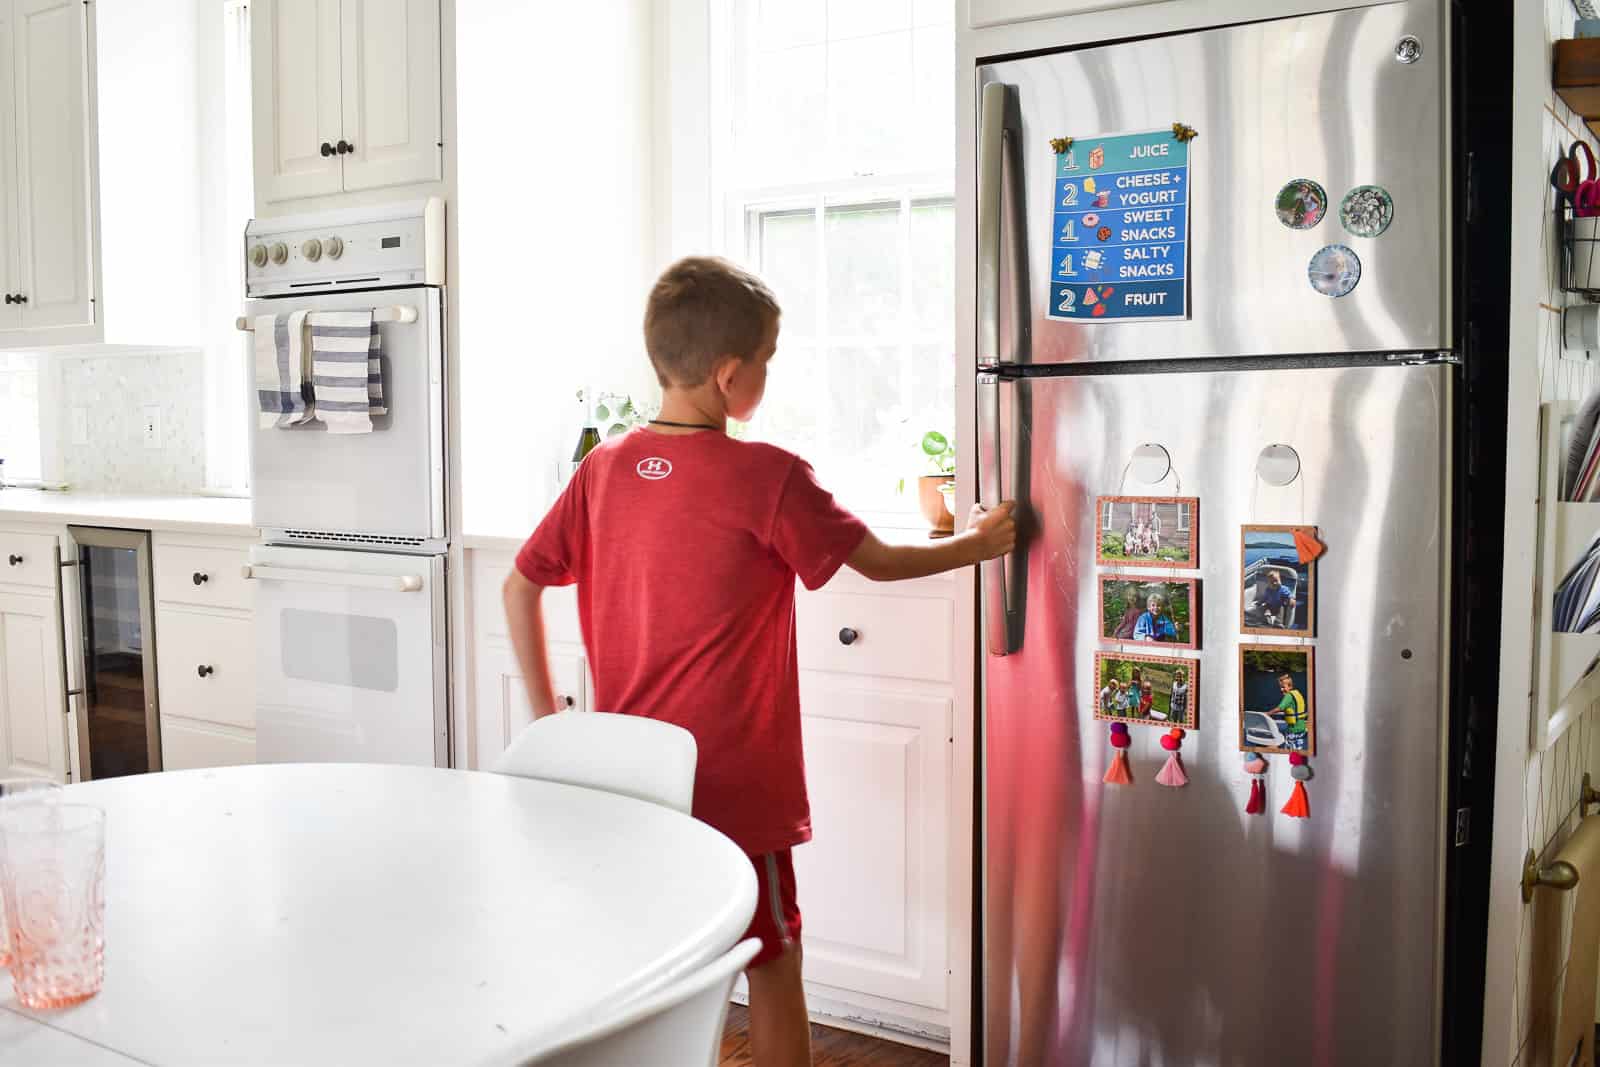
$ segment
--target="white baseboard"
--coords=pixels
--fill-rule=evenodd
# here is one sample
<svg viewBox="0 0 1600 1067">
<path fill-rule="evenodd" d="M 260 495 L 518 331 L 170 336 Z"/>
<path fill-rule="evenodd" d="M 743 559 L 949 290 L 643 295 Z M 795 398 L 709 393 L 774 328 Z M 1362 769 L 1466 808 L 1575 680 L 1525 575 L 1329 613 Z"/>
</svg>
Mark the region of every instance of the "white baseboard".
<svg viewBox="0 0 1600 1067">
<path fill-rule="evenodd" d="M 808 1013 L 812 1023 L 948 1055 L 950 1050 L 950 1035 L 948 1027 L 931 1024 L 919 1020 L 880 1011 L 868 1016 L 858 1006 L 821 996 L 809 989 L 807 995 Z M 741 978 L 731 997 L 732 1002 L 745 1007 L 748 1003 L 747 990 Z"/>
</svg>

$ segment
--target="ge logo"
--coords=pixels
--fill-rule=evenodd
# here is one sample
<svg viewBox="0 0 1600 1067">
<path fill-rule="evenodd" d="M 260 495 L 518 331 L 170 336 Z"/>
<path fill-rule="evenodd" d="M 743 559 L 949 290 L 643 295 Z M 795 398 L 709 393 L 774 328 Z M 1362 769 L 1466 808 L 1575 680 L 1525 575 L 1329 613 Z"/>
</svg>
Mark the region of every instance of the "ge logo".
<svg viewBox="0 0 1600 1067">
<path fill-rule="evenodd" d="M 669 476 L 672 471 L 672 465 L 667 459 L 652 457 L 640 461 L 636 467 L 636 473 L 642 478 L 649 480 L 660 480 Z"/>
</svg>

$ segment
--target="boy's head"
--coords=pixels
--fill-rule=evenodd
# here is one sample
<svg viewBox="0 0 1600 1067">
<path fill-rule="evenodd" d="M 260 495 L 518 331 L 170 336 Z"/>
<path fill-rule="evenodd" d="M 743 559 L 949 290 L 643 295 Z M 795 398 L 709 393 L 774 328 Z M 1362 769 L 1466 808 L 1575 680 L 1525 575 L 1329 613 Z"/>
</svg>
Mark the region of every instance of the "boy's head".
<svg viewBox="0 0 1600 1067">
<path fill-rule="evenodd" d="M 1288 693 L 1294 689 L 1294 679 L 1289 673 L 1284 673 L 1279 676 L 1279 684 L 1281 692 Z"/>
<path fill-rule="evenodd" d="M 1279 587 L 1282 583 L 1281 575 L 1276 570 L 1269 570 L 1267 574 L 1267 583 L 1270 589 Z"/>
<path fill-rule="evenodd" d="M 649 297 L 644 322 L 645 344 L 662 389 L 713 387 L 729 416 L 743 421 L 753 414 L 764 393 L 766 366 L 775 349 L 781 310 L 773 293 L 758 277 L 719 257 L 686 257 L 669 266 L 656 282 Z"/>
</svg>

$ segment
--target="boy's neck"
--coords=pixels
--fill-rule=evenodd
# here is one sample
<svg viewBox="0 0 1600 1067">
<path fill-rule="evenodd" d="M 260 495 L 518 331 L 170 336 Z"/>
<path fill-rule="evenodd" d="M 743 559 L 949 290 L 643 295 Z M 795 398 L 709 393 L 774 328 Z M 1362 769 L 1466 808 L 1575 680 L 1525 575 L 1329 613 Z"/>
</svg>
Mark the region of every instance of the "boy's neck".
<svg viewBox="0 0 1600 1067">
<path fill-rule="evenodd" d="M 704 386 L 687 389 L 670 386 L 664 389 L 661 410 L 657 417 L 660 422 L 681 424 L 677 426 L 661 425 L 654 428 L 659 432 L 674 434 L 699 432 L 701 428 L 726 432 L 727 418 L 720 396 L 713 385 L 710 389 Z"/>
</svg>

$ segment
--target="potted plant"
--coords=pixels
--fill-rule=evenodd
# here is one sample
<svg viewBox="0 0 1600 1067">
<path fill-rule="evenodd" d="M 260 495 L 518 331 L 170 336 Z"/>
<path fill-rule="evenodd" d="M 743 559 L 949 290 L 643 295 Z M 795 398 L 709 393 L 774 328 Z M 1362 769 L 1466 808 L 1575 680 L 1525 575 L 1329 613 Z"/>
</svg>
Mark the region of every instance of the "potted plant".
<svg viewBox="0 0 1600 1067">
<path fill-rule="evenodd" d="M 953 533 L 954 525 L 953 507 L 954 501 L 956 452 L 954 444 L 946 435 L 932 429 L 923 435 L 920 441 L 920 450 L 928 464 L 930 472 L 918 477 L 918 502 L 920 511 L 929 524 L 931 537 L 949 536 Z"/>
</svg>

